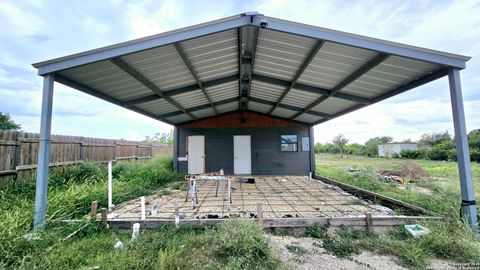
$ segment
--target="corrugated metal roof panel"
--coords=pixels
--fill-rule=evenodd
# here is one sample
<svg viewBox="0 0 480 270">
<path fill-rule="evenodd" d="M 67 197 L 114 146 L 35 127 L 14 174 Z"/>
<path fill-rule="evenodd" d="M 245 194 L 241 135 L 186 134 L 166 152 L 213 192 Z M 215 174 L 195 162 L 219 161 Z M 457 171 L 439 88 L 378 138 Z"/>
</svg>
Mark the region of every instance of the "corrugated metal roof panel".
<svg viewBox="0 0 480 270">
<path fill-rule="evenodd" d="M 193 115 L 198 118 L 203 118 L 210 117 L 215 115 L 213 108 L 209 108 L 201 110 L 192 112 Z"/>
<path fill-rule="evenodd" d="M 156 115 L 159 115 L 179 110 L 174 106 L 168 102 L 163 99 L 159 99 L 157 100 L 151 101 L 136 105 L 135 107 L 139 108 Z"/>
<path fill-rule="evenodd" d="M 194 91 L 181 94 L 170 97 L 182 106 L 182 107 L 186 109 L 198 106 L 200 105 L 209 104 L 209 103 L 204 94 L 201 90 L 196 90 L 198 91 Z"/>
<path fill-rule="evenodd" d="M 358 104 L 358 103 L 346 100 L 333 97 L 331 97 L 311 109 L 314 111 L 330 114 L 334 114 L 350 107 Z"/>
<path fill-rule="evenodd" d="M 310 85 L 330 89 L 338 84 L 356 70 L 371 59 L 378 53 L 354 47 L 337 44 L 329 42 L 325 42 L 325 43 L 304 72 L 298 82 Z"/>
<path fill-rule="evenodd" d="M 288 80 L 292 80 L 299 69 L 312 49 L 316 42 L 316 40 L 295 35 L 264 29 L 260 29 L 257 44 L 254 66 L 254 73 L 272 77 L 280 78 Z"/>
<path fill-rule="evenodd" d="M 324 118 L 317 116 L 306 113 L 302 114 L 294 119 L 297 121 L 308 123 L 312 123 L 320 120 Z"/>
<path fill-rule="evenodd" d="M 410 82 L 437 70 L 441 68 L 440 65 L 394 56 L 392 56 L 351 84 L 346 87 L 340 92 L 358 95 L 370 98 L 377 96 Z"/>
<path fill-rule="evenodd" d="M 109 61 L 102 61 L 99 62 L 66 70 L 59 72 L 63 76 L 83 84 L 100 92 L 116 98 L 123 101 L 152 94 L 152 91 L 150 90 L 120 69 Z"/>
<path fill-rule="evenodd" d="M 238 81 L 233 81 L 231 82 L 207 88 L 206 89 L 207 94 L 209 95 L 213 102 L 215 102 L 235 97 L 239 96 L 238 95 Z"/>
<path fill-rule="evenodd" d="M 250 94 L 253 97 L 265 99 L 273 101 L 277 101 L 282 94 L 286 89 L 285 87 L 262 82 L 261 82 L 257 80 L 252 80 Z"/>
<path fill-rule="evenodd" d="M 122 59 L 139 72 L 146 78 L 152 82 L 163 91 L 167 91 L 184 86 L 195 84 L 195 81 L 193 77 L 174 46 L 173 45 L 169 45 L 128 55 L 122 57 Z"/>
<path fill-rule="evenodd" d="M 298 112 L 282 108 L 277 107 L 272 113 L 272 115 L 284 118 L 289 118 L 296 114 Z"/>
<path fill-rule="evenodd" d="M 249 101 L 248 104 L 248 108 L 249 110 L 258 112 L 265 113 L 269 112 L 272 107 L 272 106 L 264 104 L 251 101 Z"/>
<path fill-rule="evenodd" d="M 226 104 L 225 104 L 218 106 L 216 106 L 217 111 L 220 113 L 224 113 L 238 110 L 239 105 L 238 101 L 230 103 Z"/>
<path fill-rule="evenodd" d="M 191 117 L 185 114 L 181 114 L 183 115 L 179 115 L 167 118 L 167 120 L 176 124 L 177 124 L 190 121 L 193 120 Z"/>
<path fill-rule="evenodd" d="M 321 95 L 313 93 L 295 89 L 291 89 L 282 101 L 281 103 L 302 108 L 306 107 L 310 104 L 315 100 L 321 96 Z"/>
<path fill-rule="evenodd" d="M 194 69 L 198 75 L 201 81 L 210 80 L 236 74 L 238 74 L 238 46 L 237 29 L 226 31 L 181 42 L 183 48 Z"/>
</svg>

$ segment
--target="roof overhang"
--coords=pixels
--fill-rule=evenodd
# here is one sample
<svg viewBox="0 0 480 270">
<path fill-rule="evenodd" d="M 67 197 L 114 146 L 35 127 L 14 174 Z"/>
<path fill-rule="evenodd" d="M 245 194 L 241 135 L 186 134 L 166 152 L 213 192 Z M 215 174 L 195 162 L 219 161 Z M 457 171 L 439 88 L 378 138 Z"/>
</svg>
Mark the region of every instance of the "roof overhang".
<svg viewBox="0 0 480 270">
<path fill-rule="evenodd" d="M 238 110 L 252 111 L 309 124 L 318 124 L 393 96 L 445 76 L 449 68 L 463 69 L 470 57 L 416 47 L 269 17 L 253 12 L 235 16 L 76 54 L 34 64 L 40 75 L 55 74 L 55 81 L 166 123 L 177 125 Z"/>
</svg>

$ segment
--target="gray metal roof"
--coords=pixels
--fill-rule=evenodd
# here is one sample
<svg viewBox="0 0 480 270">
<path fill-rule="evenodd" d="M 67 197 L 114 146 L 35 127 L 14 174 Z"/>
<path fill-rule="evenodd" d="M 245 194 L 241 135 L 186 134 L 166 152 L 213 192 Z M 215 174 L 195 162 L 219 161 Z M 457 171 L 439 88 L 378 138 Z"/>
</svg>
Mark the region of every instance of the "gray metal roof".
<svg viewBox="0 0 480 270">
<path fill-rule="evenodd" d="M 55 81 L 156 119 L 175 125 L 242 109 L 309 124 L 318 124 L 398 94 L 446 75 L 449 68 L 463 69 L 469 57 L 401 44 L 268 17 L 257 13 L 247 13 L 185 28 L 34 64 L 40 75 L 55 73 Z"/>
</svg>

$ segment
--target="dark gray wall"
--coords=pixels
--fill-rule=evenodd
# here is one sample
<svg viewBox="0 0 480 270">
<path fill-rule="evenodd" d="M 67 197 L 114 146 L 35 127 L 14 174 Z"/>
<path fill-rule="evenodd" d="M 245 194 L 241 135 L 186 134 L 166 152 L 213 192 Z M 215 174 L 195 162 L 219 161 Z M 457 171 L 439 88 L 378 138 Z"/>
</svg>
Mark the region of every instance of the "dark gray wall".
<svg viewBox="0 0 480 270">
<path fill-rule="evenodd" d="M 178 128 L 178 157 L 183 157 L 187 154 L 185 144 L 188 136 L 201 135 L 205 135 L 206 172 L 218 171 L 223 168 L 226 174 L 233 174 L 233 135 L 251 135 L 252 170 L 252 174 L 257 175 L 308 175 L 311 169 L 311 158 L 310 151 L 302 151 L 301 137 L 309 137 L 309 128 L 307 126 L 299 128 L 214 128 L 192 129 Z M 297 134 L 298 138 L 298 152 L 280 152 L 280 135 L 284 135 L 293 134 Z M 188 169 L 187 165 L 187 161 L 178 161 L 178 171 L 187 173 Z M 313 141 L 309 143 L 313 146 Z"/>
</svg>

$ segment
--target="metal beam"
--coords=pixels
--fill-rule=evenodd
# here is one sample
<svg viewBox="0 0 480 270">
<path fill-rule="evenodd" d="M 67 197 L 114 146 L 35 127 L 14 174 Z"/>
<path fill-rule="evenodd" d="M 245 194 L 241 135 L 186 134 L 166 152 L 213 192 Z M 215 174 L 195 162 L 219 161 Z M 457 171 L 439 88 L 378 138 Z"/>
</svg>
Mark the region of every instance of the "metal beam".
<svg viewBox="0 0 480 270">
<path fill-rule="evenodd" d="M 384 61 L 389 57 L 389 55 L 383 54 L 379 54 L 369 61 L 347 77 L 339 83 L 333 88 L 328 96 L 324 96 L 319 98 L 306 107 L 306 110 L 310 110 L 321 103 L 326 100 L 330 97 L 334 96 L 345 87 L 353 82 Z M 290 118 L 290 120 L 294 119 L 300 116 L 303 113 L 298 113 Z"/>
<path fill-rule="evenodd" d="M 54 81 L 54 74 L 49 74 L 44 77 L 43 86 L 40 130 L 37 175 L 36 180 L 35 206 L 34 219 L 34 229 L 39 229 L 44 228 L 46 217 L 48 182 L 49 168 L 49 161 L 51 149 L 51 132 L 52 110 L 53 99 Z"/>
<path fill-rule="evenodd" d="M 459 69 L 451 68 L 448 71 L 449 82 L 451 101 L 455 135 L 455 140 L 457 152 L 457 156 L 462 200 L 461 205 L 461 212 L 463 216 L 468 222 L 473 231 L 477 232 L 478 228 L 477 212 L 476 208 L 475 193 L 473 185 L 469 149 L 465 119 L 462 93 Z"/>
<path fill-rule="evenodd" d="M 213 109 L 216 115 L 218 115 L 218 112 L 214 105 L 205 88 L 199 78 L 191 63 L 183 49 L 180 43 L 175 43 L 174 45 L 176 49 L 180 56 L 194 78 L 198 86 L 202 91 L 205 97 L 206 98 Z"/>
<path fill-rule="evenodd" d="M 171 98 L 164 95 L 164 93 L 162 90 L 131 66 L 120 58 L 114 58 L 110 60 L 111 62 L 142 84 L 160 97 L 164 99 L 171 104 L 181 111 L 182 111 L 194 120 L 198 120 L 195 116 L 185 111 L 183 107 Z"/>
<path fill-rule="evenodd" d="M 442 69 L 425 76 L 401 86 L 386 92 L 386 93 L 379 96 L 373 99 L 370 104 L 360 104 L 344 110 L 332 115 L 332 119 L 344 115 L 362 108 L 379 102 L 389 98 L 407 91 L 422 85 L 433 81 L 443 77 L 447 75 L 447 69 Z M 316 122 L 312 123 L 312 125 L 320 124 L 331 119 L 323 119 Z"/>
<path fill-rule="evenodd" d="M 210 22 L 192 26 L 167 32 L 156 35 L 117 44 L 101 48 L 51 60 L 41 62 L 33 64 L 34 68 L 38 68 L 38 74 L 42 75 L 61 70 L 100 61 L 154 48 L 194 38 L 224 31 L 251 24 L 251 19 L 252 15 L 242 14 Z"/>
<path fill-rule="evenodd" d="M 162 92 L 164 96 L 169 97 L 199 90 L 198 84 L 194 84 L 192 85 L 184 86 L 182 87 Z M 204 82 L 203 83 L 204 88 L 212 87 L 223 84 L 238 80 L 238 74 L 229 76 Z M 162 98 L 156 94 L 147 96 L 138 98 L 136 98 L 128 101 L 124 101 L 126 106 L 131 106 L 142 103 L 160 99 Z"/>
<path fill-rule="evenodd" d="M 306 113 L 310 114 L 324 118 L 330 118 L 333 116 L 328 114 L 314 111 L 306 111 L 302 108 L 290 105 L 280 103 L 279 105 L 278 103 L 278 107 L 298 112 Z M 276 105 L 276 102 L 271 101 L 253 97 L 250 98 L 251 101 L 263 104 L 272 106 Z"/>
<path fill-rule="evenodd" d="M 258 26 L 241 27 L 238 33 L 239 45 L 240 46 L 238 52 L 240 54 L 239 61 L 239 95 L 240 99 L 239 108 L 240 110 L 248 108 L 248 100 L 250 95 L 250 91 L 255 59 L 256 54 L 256 50 L 259 32 L 260 31 Z M 252 18 L 252 23 L 253 21 L 254 15 Z"/>
<path fill-rule="evenodd" d="M 295 85 L 306 69 L 324 44 L 326 42 L 322 41 L 317 41 L 317 42 L 306 58 L 304 62 L 297 72 L 290 84 L 282 94 L 275 104 L 267 114 L 271 114 L 278 106 L 289 92 Z"/>
<path fill-rule="evenodd" d="M 69 79 L 60 75 L 56 74 L 55 77 L 55 81 L 64 85 L 78 90 L 85 93 L 106 101 L 125 108 L 138 113 L 154 119 L 159 120 L 168 124 L 173 125 L 175 124 L 165 119 L 159 118 L 155 115 L 138 108 L 132 107 L 121 101 L 115 98 L 97 91 L 87 86 Z"/>
<path fill-rule="evenodd" d="M 318 87 L 308 85 L 299 83 L 296 83 L 294 88 L 300 90 L 317 94 L 327 96 L 331 94 L 330 90 Z M 287 87 L 290 85 L 290 82 L 285 80 L 269 77 L 262 75 L 257 74 L 253 74 L 252 79 L 260 81 L 266 83 Z M 336 93 L 335 97 L 346 100 L 353 101 L 365 104 L 370 104 L 371 100 L 367 98 L 362 97 L 349 94 L 341 93 Z"/>
<path fill-rule="evenodd" d="M 213 103 L 214 106 L 218 106 L 234 102 L 238 101 L 240 99 L 237 97 L 233 97 L 235 98 L 231 98 L 219 101 Z M 209 108 L 212 107 L 208 104 L 203 104 L 205 105 L 200 105 L 195 107 L 189 108 L 186 109 L 187 112 L 193 112 Z M 158 116 L 160 118 L 167 118 L 183 114 L 183 112 L 181 111 L 174 111 L 176 112 L 171 112 L 163 114 Z"/>
</svg>

